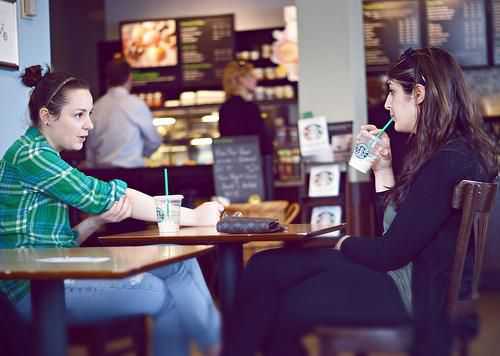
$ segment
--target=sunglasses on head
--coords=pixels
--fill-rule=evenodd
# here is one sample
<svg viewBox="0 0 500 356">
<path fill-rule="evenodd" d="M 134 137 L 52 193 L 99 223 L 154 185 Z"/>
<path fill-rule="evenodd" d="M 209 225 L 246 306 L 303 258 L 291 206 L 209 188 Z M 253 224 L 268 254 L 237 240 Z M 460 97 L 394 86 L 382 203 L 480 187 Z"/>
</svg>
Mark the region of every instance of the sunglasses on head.
<svg viewBox="0 0 500 356">
<path fill-rule="evenodd" d="M 419 74 L 419 68 L 418 64 L 417 57 L 419 54 L 417 51 L 410 47 L 404 51 L 401 55 L 398 62 L 409 61 L 414 69 L 415 73 L 416 82 L 420 84 L 425 85 L 426 83 L 426 79 L 423 74 L 417 75 L 418 72 Z"/>
</svg>

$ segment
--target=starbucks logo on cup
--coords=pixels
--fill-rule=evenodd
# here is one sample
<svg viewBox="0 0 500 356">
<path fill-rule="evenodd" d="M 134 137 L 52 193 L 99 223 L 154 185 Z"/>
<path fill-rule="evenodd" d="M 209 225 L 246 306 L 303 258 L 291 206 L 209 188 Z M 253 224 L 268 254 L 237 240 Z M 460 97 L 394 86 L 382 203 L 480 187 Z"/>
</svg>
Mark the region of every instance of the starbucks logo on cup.
<svg viewBox="0 0 500 356">
<path fill-rule="evenodd" d="M 369 153 L 369 148 L 366 144 L 362 143 L 360 143 L 355 146 L 354 153 L 355 156 L 360 159 L 364 159 L 368 157 Z"/>
<path fill-rule="evenodd" d="M 157 207 L 156 208 L 156 213 L 158 221 L 164 221 L 165 219 L 165 213 L 161 208 Z"/>
</svg>

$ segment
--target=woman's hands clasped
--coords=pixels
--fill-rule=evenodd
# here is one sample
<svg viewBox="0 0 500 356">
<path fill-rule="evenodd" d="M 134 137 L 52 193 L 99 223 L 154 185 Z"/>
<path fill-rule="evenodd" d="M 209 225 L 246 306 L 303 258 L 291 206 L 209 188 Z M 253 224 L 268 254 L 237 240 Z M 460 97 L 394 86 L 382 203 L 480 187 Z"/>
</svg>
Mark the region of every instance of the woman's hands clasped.
<svg viewBox="0 0 500 356">
<path fill-rule="evenodd" d="M 217 202 L 205 202 L 194 209 L 182 208 L 181 211 L 181 225 L 186 226 L 215 226 L 219 220 L 222 213 L 224 209 L 223 205 Z"/>
<path fill-rule="evenodd" d="M 375 161 L 372 166 L 372 170 L 376 173 L 378 171 L 382 171 L 388 169 L 392 169 L 392 157 L 390 145 L 390 140 L 388 135 L 384 132 L 380 137 L 381 143 L 375 147 L 375 153 L 378 158 Z M 380 130 L 374 125 L 369 124 L 367 125 L 362 125 L 360 132 L 357 137 L 358 141 L 360 136 L 375 136 Z"/>
<path fill-rule="evenodd" d="M 201 226 L 209 226 L 216 225 L 219 220 L 222 213 L 224 209 L 223 205 L 217 202 L 207 202 L 202 204 L 196 208 L 194 210 L 196 225 Z"/>
<path fill-rule="evenodd" d="M 392 188 L 395 184 L 395 180 L 392 167 L 392 155 L 390 145 L 390 140 L 387 134 L 383 133 L 380 137 L 381 141 L 375 148 L 375 154 L 378 158 L 371 164 L 375 179 L 375 192 L 382 192 Z M 363 135 L 367 135 L 372 136 L 377 135 L 380 131 L 375 125 L 363 125 L 358 136 Z"/>
</svg>

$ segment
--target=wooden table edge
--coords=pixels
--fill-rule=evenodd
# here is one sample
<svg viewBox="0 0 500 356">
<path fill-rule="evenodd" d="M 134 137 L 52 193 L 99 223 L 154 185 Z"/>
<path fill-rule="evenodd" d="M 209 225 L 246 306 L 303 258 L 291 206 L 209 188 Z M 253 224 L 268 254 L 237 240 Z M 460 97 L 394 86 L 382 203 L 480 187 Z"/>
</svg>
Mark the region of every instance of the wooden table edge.
<svg viewBox="0 0 500 356">
<path fill-rule="evenodd" d="M 169 242 L 169 236 L 146 236 L 139 234 L 134 236 L 134 232 L 130 234 L 133 236 L 126 236 L 126 234 L 107 235 L 98 237 L 101 244 L 106 247 L 119 246 L 143 246 L 163 244 L 196 245 L 229 244 L 235 243 L 244 244 L 251 242 L 261 242 L 277 241 L 288 242 L 288 239 L 276 239 L 271 232 L 268 236 L 255 238 L 256 233 L 246 234 L 240 234 L 220 233 L 217 237 L 219 241 L 216 242 L 210 239 L 206 241 L 202 241 L 199 237 L 194 236 L 183 236 L 180 238 L 174 235 Z M 320 238 L 325 238 L 325 236 L 321 237 L 317 236 L 320 234 L 343 230 L 347 225 L 344 221 L 334 226 L 323 229 L 319 229 L 315 231 L 301 234 L 301 238 L 292 242 L 308 241 Z M 248 240 L 249 237 L 255 237 L 251 240 Z M 309 225 L 307 224 L 297 224 L 300 225 Z"/>
<path fill-rule="evenodd" d="M 22 272 L 12 272 L 0 271 L 0 280 L 14 280 L 19 279 L 40 280 L 73 279 L 117 279 L 131 276 L 148 271 L 167 264 L 163 261 L 156 261 L 143 266 L 121 271 L 111 272 L 97 272 L 91 271 L 71 272 L 67 272 L 68 276 L 63 276 L 66 274 L 59 271 L 41 273 L 36 271 Z M 169 260 L 168 264 L 176 263 L 184 260 L 203 255 L 215 249 L 215 246 L 211 245 L 207 245 L 207 248 L 200 251 L 194 251 L 181 256 L 177 256 Z"/>
</svg>

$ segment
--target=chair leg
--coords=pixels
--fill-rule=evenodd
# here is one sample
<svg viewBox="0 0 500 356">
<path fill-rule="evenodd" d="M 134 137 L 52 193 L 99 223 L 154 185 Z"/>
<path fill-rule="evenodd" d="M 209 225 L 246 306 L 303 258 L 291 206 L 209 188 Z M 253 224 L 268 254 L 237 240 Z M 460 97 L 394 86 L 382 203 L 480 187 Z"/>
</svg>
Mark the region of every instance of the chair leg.
<svg viewBox="0 0 500 356">
<path fill-rule="evenodd" d="M 139 331 L 140 336 L 138 338 L 140 341 L 136 348 L 137 352 L 137 356 L 150 356 L 152 353 L 152 341 L 151 339 L 153 331 L 153 322 L 152 318 L 148 316 L 143 316 L 143 324 Z"/>
<path fill-rule="evenodd" d="M 331 347 L 331 345 L 328 337 L 324 337 L 320 336 L 318 337 L 319 349 L 318 356 L 336 356 L 338 355 L 335 349 Z"/>
<path fill-rule="evenodd" d="M 468 356 L 469 354 L 468 346 L 468 342 L 466 339 L 462 338 L 459 342 L 459 355 L 462 356 Z"/>
<path fill-rule="evenodd" d="M 88 347 L 88 351 L 89 355 L 96 356 L 105 356 L 106 340 L 106 336 L 101 328 L 98 328 L 94 334 L 92 338 L 92 340 Z"/>
</svg>

